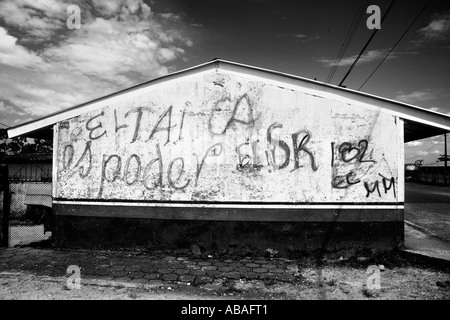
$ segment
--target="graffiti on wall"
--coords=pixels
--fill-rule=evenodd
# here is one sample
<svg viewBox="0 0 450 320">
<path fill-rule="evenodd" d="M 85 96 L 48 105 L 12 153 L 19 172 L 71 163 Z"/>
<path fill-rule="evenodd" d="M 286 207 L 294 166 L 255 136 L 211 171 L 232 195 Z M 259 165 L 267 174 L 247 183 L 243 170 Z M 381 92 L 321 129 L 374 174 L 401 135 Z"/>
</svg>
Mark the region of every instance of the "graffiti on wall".
<svg viewBox="0 0 450 320">
<path fill-rule="evenodd" d="M 57 196 L 79 198 L 119 198 L 152 199 L 161 200 L 176 194 L 178 199 L 197 200 L 195 196 L 202 194 L 201 200 L 243 200 L 233 196 L 240 194 L 240 188 L 254 200 L 264 201 L 266 194 L 272 192 L 271 199 L 278 199 L 276 193 L 288 188 L 290 195 L 278 198 L 300 201 L 299 194 L 310 187 L 310 199 L 321 199 L 324 195 L 314 195 L 319 192 L 340 194 L 340 199 L 347 201 L 356 201 L 355 194 L 363 200 L 391 196 L 391 200 L 396 198 L 396 181 L 395 170 L 383 163 L 386 159 L 374 153 L 384 142 L 378 142 L 377 137 L 353 132 L 342 132 L 338 135 L 324 136 L 323 131 L 317 133 L 308 126 L 308 121 L 294 123 L 289 117 L 283 124 L 284 113 L 266 115 L 272 110 L 266 110 L 260 99 L 254 99 L 250 92 L 236 94 L 216 95 L 206 103 L 198 103 L 202 99 L 182 100 L 177 103 L 149 103 L 127 108 L 107 106 L 103 109 L 70 120 L 70 125 L 59 131 Z M 293 106 L 300 111 L 303 106 Z M 280 186 L 284 178 L 286 185 Z"/>
</svg>

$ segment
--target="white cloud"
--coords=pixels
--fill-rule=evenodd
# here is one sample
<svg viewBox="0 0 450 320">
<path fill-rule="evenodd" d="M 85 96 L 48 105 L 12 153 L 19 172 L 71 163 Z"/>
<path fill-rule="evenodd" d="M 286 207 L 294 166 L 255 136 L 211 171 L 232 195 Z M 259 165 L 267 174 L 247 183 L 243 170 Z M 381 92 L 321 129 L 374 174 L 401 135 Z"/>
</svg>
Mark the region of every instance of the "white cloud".
<svg viewBox="0 0 450 320">
<path fill-rule="evenodd" d="M 23 31 L 26 31 L 28 37 L 39 39 L 48 39 L 56 31 L 65 27 L 66 11 L 68 4 L 61 1 L 53 0 L 19 0 L 17 1 L 4 1 L 0 2 L 0 15 L 7 25 L 13 26 Z"/>
<path fill-rule="evenodd" d="M 387 53 L 386 50 L 382 50 L 376 49 L 378 50 L 372 50 L 368 51 L 361 56 L 358 62 L 358 64 L 368 63 L 374 61 L 380 60 L 384 58 L 385 54 Z M 355 55 L 343 58 L 340 63 L 339 66 L 343 67 L 352 65 L 358 55 Z M 321 63 L 327 67 L 331 67 L 334 65 L 335 59 L 333 59 L 323 57 L 321 58 L 317 58 L 314 60 Z M 396 58 L 396 55 L 391 53 L 387 59 L 391 59 Z"/>
<path fill-rule="evenodd" d="M 177 21 L 177 22 L 182 20 L 182 16 L 178 14 L 170 13 L 162 13 L 158 15 L 165 20 L 173 21 Z"/>
<path fill-rule="evenodd" d="M 6 115 L 21 116 L 27 115 L 26 114 L 26 112 L 5 102 L 5 101 L 0 100 L 0 115 L 1 113 L 3 117 L 6 117 Z"/>
<path fill-rule="evenodd" d="M 296 42 L 310 42 L 310 41 L 319 39 L 321 37 L 317 34 L 313 35 L 299 34 L 293 34 L 292 37 L 294 37 Z M 281 35 L 277 36 L 280 37 Z"/>
<path fill-rule="evenodd" d="M 423 89 L 425 90 L 418 90 L 407 93 L 405 93 L 400 91 L 395 97 L 395 99 L 408 103 L 422 102 L 431 100 L 436 99 L 436 93 L 431 90 L 427 89 Z M 437 112 L 438 108 L 433 107 L 429 109 Z"/>
<path fill-rule="evenodd" d="M 119 21 L 112 19 L 97 18 L 93 21 L 82 27 L 83 32 L 75 37 L 68 38 L 57 46 L 45 50 L 42 55 L 46 60 L 59 61 L 73 72 L 80 73 L 116 83 L 123 86 L 130 86 L 134 80 L 124 75 L 130 70 L 137 71 L 147 78 L 161 76 L 170 72 L 165 64 L 182 56 L 184 52 L 180 45 L 187 46 L 189 42 L 178 33 L 163 29 L 160 24 L 150 21 Z"/>
<path fill-rule="evenodd" d="M 120 13 L 123 3 L 123 1 L 113 1 L 97 0 L 93 0 L 93 4 L 95 8 L 96 9 L 104 16 L 112 16 L 116 14 Z"/>
<path fill-rule="evenodd" d="M 410 141 L 412 142 L 408 142 L 406 145 L 411 147 L 415 147 L 423 145 L 423 142 L 419 141 Z"/>
<path fill-rule="evenodd" d="M 96 10 L 104 17 L 116 17 L 120 19 L 126 19 L 131 16 L 139 16 L 142 18 L 147 19 L 151 17 L 152 13 L 151 8 L 141 0 L 117 0 L 113 1 L 109 0 L 93 0 L 93 5 Z"/>
<path fill-rule="evenodd" d="M 425 27 L 418 30 L 420 37 L 419 42 L 428 41 L 444 40 L 450 38 L 450 13 L 446 12 L 447 13 L 441 13 L 434 16 L 432 21 Z"/>
<path fill-rule="evenodd" d="M 8 108 L 10 124 L 18 120 L 12 116 L 14 111 L 24 119 L 43 115 L 84 102 L 153 78 L 164 75 L 172 71 L 171 63 L 179 59 L 185 59 L 185 50 L 194 43 L 184 35 L 186 27 L 180 17 L 177 22 L 173 22 L 175 16 L 168 13 L 163 17 L 153 13 L 150 7 L 141 0 L 123 0 L 117 1 L 95 0 L 89 4 L 76 0 L 69 2 L 81 6 L 81 30 L 70 30 L 66 28 L 65 22 L 68 3 L 52 0 L 33 1 L 29 0 L 5 1 L 0 3 L 0 17 L 5 23 L 0 29 L 0 101 L 4 101 L 0 109 Z M 27 41 L 31 39 L 35 42 L 33 46 Z"/>
<path fill-rule="evenodd" d="M 18 67 L 24 67 L 41 66 L 46 63 L 36 54 L 28 50 L 21 46 L 17 46 L 17 38 L 10 36 L 7 32 L 7 30 L 0 26 L 0 64 L 8 65 Z"/>
</svg>

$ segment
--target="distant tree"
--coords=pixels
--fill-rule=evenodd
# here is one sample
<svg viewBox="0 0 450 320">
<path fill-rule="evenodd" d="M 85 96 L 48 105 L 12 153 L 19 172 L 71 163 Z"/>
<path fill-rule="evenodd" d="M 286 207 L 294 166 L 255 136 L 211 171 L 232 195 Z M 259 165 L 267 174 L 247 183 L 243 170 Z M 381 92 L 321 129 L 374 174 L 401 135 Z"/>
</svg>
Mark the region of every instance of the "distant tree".
<svg viewBox="0 0 450 320">
<path fill-rule="evenodd" d="M 0 154 L 6 155 L 5 154 L 9 155 L 29 153 L 51 153 L 53 144 L 51 140 L 20 137 L 8 138 L 6 129 L 0 129 Z"/>
</svg>

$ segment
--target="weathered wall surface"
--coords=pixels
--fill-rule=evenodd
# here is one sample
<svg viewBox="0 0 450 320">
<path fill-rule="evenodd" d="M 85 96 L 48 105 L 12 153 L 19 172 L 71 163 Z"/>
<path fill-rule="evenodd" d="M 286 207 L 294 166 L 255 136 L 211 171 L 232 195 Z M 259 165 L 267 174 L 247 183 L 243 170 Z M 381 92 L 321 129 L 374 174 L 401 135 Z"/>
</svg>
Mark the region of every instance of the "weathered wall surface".
<svg viewBox="0 0 450 320">
<path fill-rule="evenodd" d="M 271 83 L 251 80 L 224 72 L 212 73 L 191 76 L 177 83 L 160 84 L 142 91 L 126 101 L 121 100 L 59 124 L 57 130 L 56 178 L 53 196 L 58 199 L 77 199 L 238 202 L 315 203 L 402 203 L 402 181 L 399 186 L 398 161 L 400 154 L 397 118 L 377 108 L 328 99 Z"/>
</svg>

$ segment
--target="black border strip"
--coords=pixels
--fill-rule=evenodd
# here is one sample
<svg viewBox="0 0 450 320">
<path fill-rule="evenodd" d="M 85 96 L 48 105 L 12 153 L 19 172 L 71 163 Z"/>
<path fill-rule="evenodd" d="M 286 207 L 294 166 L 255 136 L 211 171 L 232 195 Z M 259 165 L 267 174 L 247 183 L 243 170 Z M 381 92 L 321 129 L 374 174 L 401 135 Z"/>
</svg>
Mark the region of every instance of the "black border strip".
<svg viewBox="0 0 450 320">
<path fill-rule="evenodd" d="M 231 205 L 235 204 L 236 205 L 306 205 L 310 206 L 319 205 L 384 205 L 396 205 L 400 206 L 406 204 L 403 202 L 260 202 L 232 201 L 177 201 L 145 200 L 117 199 L 75 199 L 57 198 L 53 198 L 53 201 L 81 202 L 95 202 L 106 203 L 110 202 L 133 203 L 156 203 L 165 204 L 169 203 L 178 204 L 212 204 L 219 205 L 224 204 Z"/>
<path fill-rule="evenodd" d="M 54 203 L 53 207 L 56 217 L 67 216 L 92 217 L 121 218 L 137 218 L 163 220 L 218 221 L 295 222 L 374 222 L 378 221 L 393 222 L 403 221 L 404 217 L 404 208 L 388 208 L 384 207 L 374 208 L 343 208 L 297 207 L 275 208 L 268 207 L 258 208 L 250 206 L 246 208 L 237 207 L 225 208 L 193 206 L 186 207 L 182 206 L 175 207 L 171 206 L 155 206 L 153 207 L 118 204 L 110 205 L 93 205 L 68 202 L 70 203 Z"/>
</svg>

